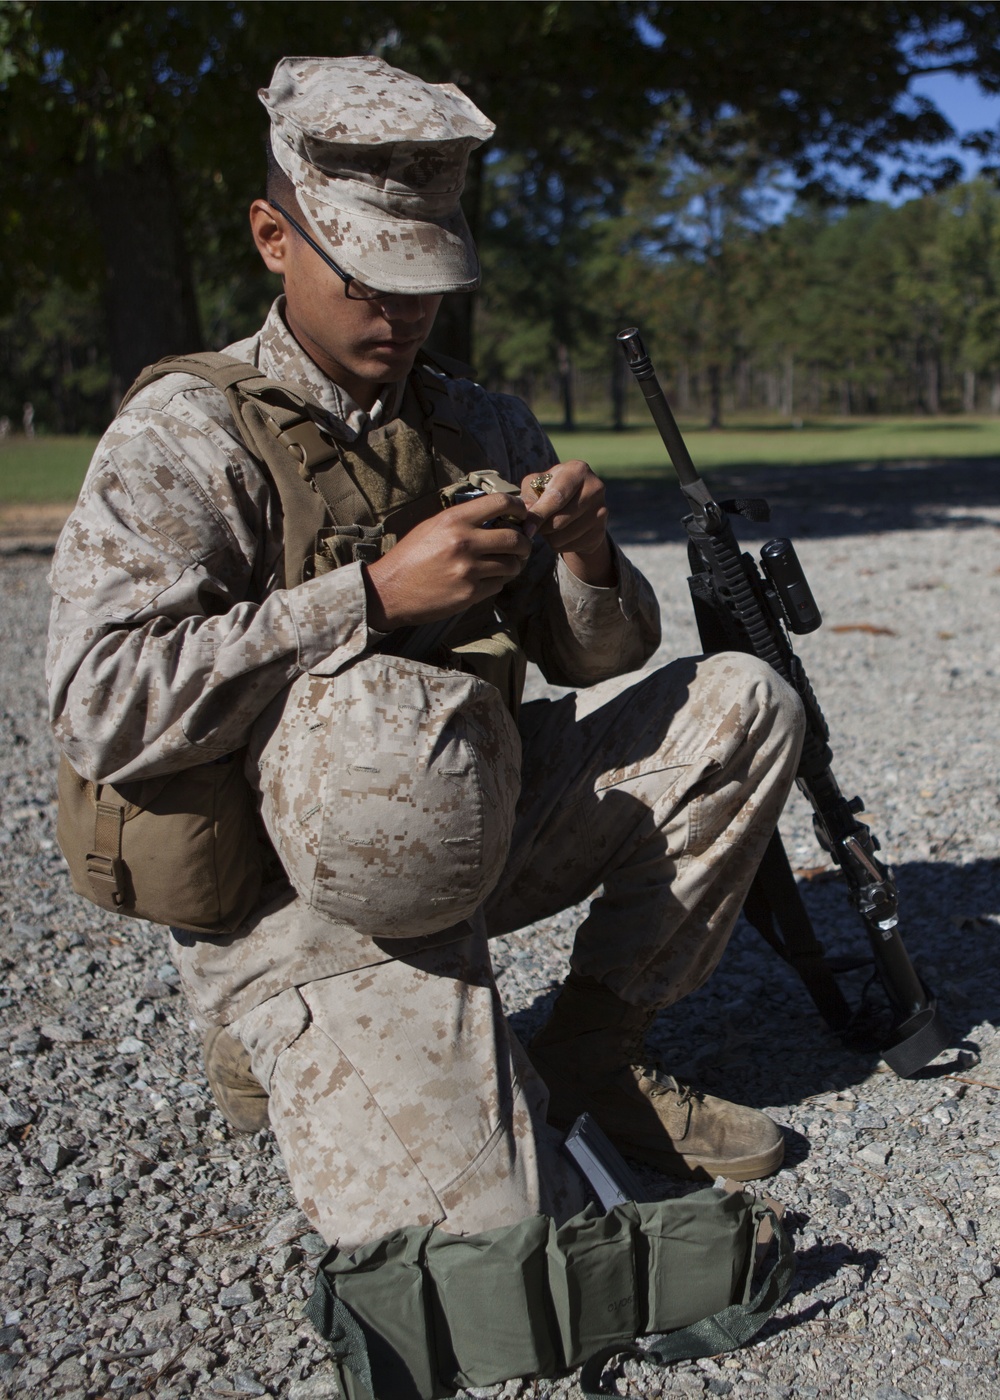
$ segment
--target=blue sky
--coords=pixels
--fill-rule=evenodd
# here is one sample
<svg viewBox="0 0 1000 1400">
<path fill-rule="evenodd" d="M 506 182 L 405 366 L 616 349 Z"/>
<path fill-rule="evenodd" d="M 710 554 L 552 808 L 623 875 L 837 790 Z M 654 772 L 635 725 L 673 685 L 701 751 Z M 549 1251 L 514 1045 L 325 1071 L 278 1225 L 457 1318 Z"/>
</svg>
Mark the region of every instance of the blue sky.
<svg viewBox="0 0 1000 1400">
<path fill-rule="evenodd" d="M 974 79 L 946 74 L 937 74 L 915 80 L 910 88 L 914 95 L 926 97 L 934 102 L 951 123 L 959 135 L 987 127 L 997 128 L 1000 124 L 1000 95 L 987 94 L 982 91 Z M 953 154 L 962 161 L 970 178 L 978 172 L 979 162 L 975 156 L 961 151 L 955 142 L 928 150 L 942 154 Z M 887 179 L 871 189 L 871 197 L 896 202 L 914 195 L 895 196 L 890 192 Z"/>
</svg>

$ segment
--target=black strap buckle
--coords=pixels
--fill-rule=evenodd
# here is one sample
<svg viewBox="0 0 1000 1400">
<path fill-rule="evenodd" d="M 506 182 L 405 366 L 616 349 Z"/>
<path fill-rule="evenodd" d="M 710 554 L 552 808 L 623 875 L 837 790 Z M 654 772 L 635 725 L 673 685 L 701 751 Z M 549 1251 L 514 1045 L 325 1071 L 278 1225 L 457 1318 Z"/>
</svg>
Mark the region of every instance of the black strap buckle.
<svg viewBox="0 0 1000 1400">
<path fill-rule="evenodd" d="M 88 876 L 100 902 L 104 904 L 109 894 L 116 908 L 126 901 L 125 865 L 120 856 L 108 856 L 91 852 L 86 855 L 86 867 Z"/>
</svg>

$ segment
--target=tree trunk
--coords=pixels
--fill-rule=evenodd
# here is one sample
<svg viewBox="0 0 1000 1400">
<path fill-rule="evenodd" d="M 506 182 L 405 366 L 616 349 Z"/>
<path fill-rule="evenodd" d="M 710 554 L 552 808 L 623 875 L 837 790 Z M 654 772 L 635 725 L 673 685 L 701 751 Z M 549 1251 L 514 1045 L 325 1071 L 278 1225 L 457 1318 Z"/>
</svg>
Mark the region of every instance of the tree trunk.
<svg viewBox="0 0 1000 1400">
<path fill-rule="evenodd" d="M 557 351 L 557 359 L 560 393 L 563 409 L 563 431 L 571 431 L 575 430 L 572 364 L 568 349 L 564 344 L 559 344 Z"/>
<path fill-rule="evenodd" d="M 142 368 L 167 355 L 197 351 L 203 347 L 190 263 L 184 244 L 182 216 L 170 157 L 166 147 L 157 147 L 140 160 L 94 174 L 93 186 L 106 266 L 105 294 L 114 407 Z"/>
<path fill-rule="evenodd" d="M 709 428 L 713 430 L 721 428 L 722 424 L 722 407 L 721 403 L 722 383 L 721 366 L 717 363 L 713 363 L 708 366 L 709 390 Z"/>
<path fill-rule="evenodd" d="M 1000 414 L 1000 374 L 994 373 L 990 391 L 990 409 L 993 414 Z"/>
<path fill-rule="evenodd" d="M 780 411 L 783 417 L 790 418 L 794 411 L 794 357 L 790 354 L 785 357 L 783 368 Z"/>
<path fill-rule="evenodd" d="M 444 295 L 431 333 L 426 343 L 429 352 L 443 355 L 472 370 L 474 365 L 474 312 L 475 294 L 453 293 Z"/>
<path fill-rule="evenodd" d="M 678 368 L 677 375 L 677 404 L 679 412 L 686 413 L 690 410 L 691 398 L 691 381 L 688 361 L 683 361 Z"/>
<path fill-rule="evenodd" d="M 613 346 L 611 374 L 612 425 L 615 432 L 622 432 L 625 428 L 627 376 L 628 372 L 624 356 L 616 341 Z"/>
<path fill-rule="evenodd" d="M 813 365 L 810 370 L 809 385 L 809 411 L 813 414 L 818 416 L 821 411 L 823 390 L 821 377 L 817 366 Z"/>
<path fill-rule="evenodd" d="M 925 403 L 926 411 L 932 415 L 938 415 L 940 411 L 940 366 L 937 356 L 932 354 L 927 360 L 925 366 Z"/>
<path fill-rule="evenodd" d="M 475 366 L 475 311 L 476 297 L 474 293 L 452 293 L 444 296 L 433 330 L 427 341 L 428 350 L 450 357 L 471 368 Z M 483 151 L 479 148 L 470 155 L 462 201 L 462 208 L 474 238 L 478 241 L 482 212 L 483 172 Z"/>
<path fill-rule="evenodd" d="M 976 409 L 976 372 L 971 369 L 965 369 L 963 376 L 963 411 L 967 414 L 974 414 Z"/>
<path fill-rule="evenodd" d="M 736 405 L 739 410 L 745 410 L 751 406 L 751 391 L 750 366 L 748 358 L 744 355 L 740 357 L 737 368 L 736 383 Z"/>
</svg>

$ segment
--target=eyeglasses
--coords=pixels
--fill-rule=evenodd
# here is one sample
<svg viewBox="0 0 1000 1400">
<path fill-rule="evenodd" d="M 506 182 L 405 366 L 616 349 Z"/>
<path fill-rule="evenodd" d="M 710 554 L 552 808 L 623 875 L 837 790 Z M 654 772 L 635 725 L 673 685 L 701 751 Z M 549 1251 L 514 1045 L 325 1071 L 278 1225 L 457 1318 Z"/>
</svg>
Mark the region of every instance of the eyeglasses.
<svg viewBox="0 0 1000 1400">
<path fill-rule="evenodd" d="M 303 239 L 344 284 L 345 296 L 349 299 L 364 301 L 380 301 L 399 294 L 376 290 L 340 268 L 325 251 L 298 222 L 274 198 L 266 201 L 285 218 Z"/>
</svg>

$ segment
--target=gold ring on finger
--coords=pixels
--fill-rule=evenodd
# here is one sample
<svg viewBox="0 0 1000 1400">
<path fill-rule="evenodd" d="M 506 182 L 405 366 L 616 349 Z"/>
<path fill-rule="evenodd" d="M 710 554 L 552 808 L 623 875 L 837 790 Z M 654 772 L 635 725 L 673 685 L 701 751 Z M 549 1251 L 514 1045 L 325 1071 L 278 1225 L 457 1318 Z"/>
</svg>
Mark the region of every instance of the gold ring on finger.
<svg viewBox="0 0 1000 1400">
<path fill-rule="evenodd" d="M 538 475 L 531 480 L 530 485 L 537 497 L 541 497 L 547 486 L 552 482 L 552 471 L 548 471 Z"/>
</svg>

